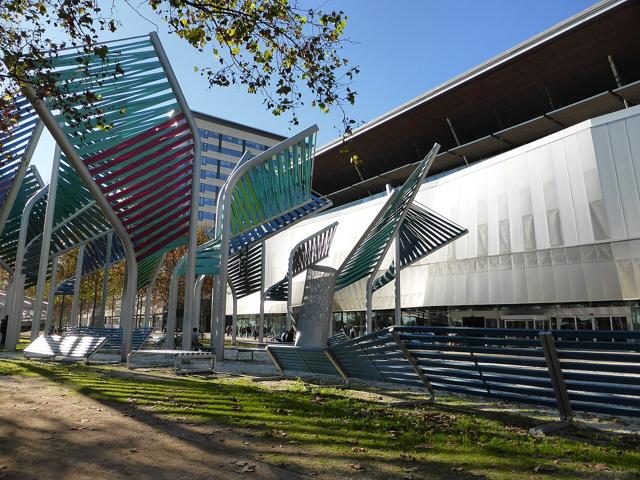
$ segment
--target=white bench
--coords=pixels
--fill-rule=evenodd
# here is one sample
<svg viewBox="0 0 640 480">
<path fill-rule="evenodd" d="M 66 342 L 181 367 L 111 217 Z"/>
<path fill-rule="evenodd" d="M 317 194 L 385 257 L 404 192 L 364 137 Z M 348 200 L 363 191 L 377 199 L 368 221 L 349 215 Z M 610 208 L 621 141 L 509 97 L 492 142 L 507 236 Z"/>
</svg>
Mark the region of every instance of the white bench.
<svg viewBox="0 0 640 480">
<path fill-rule="evenodd" d="M 127 357 L 127 368 L 131 369 L 143 367 L 160 367 L 173 366 L 175 373 L 213 372 L 215 364 L 215 353 L 206 351 L 168 350 L 134 350 Z M 141 364 L 136 364 L 135 360 L 143 356 L 151 361 Z"/>
<path fill-rule="evenodd" d="M 233 346 L 229 347 L 224 347 L 229 350 L 234 350 L 236 353 L 236 361 L 239 360 L 240 353 L 243 352 L 247 352 L 251 354 L 251 361 L 255 360 L 254 359 L 254 354 L 258 352 L 265 352 L 265 348 L 243 347 L 236 347 Z"/>
<path fill-rule="evenodd" d="M 26 358 L 49 359 L 53 360 L 57 358 L 88 361 L 93 354 L 106 342 L 107 337 L 103 336 L 73 335 L 57 336 L 59 335 L 42 335 L 27 346 L 23 352 Z"/>
</svg>

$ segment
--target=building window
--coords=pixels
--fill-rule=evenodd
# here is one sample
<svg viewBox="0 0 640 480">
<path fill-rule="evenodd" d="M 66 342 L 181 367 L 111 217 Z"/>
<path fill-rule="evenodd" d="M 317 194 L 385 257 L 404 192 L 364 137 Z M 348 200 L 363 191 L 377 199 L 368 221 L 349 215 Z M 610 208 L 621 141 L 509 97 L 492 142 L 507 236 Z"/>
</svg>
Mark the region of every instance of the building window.
<svg viewBox="0 0 640 480">
<path fill-rule="evenodd" d="M 214 221 L 215 219 L 215 215 L 213 212 L 199 211 L 198 213 L 198 217 L 200 221 Z"/>
<path fill-rule="evenodd" d="M 214 206 L 217 204 L 216 203 L 215 199 L 211 198 L 204 197 L 200 197 L 199 200 L 199 205 L 202 206 Z"/>
<path fill-rule="evenodd" d="M 201 193 L 206 192 L 212 192 L 216 193 L 218 192 L 220 187 L 213 185 L 202 183 L 200 185 L 200 191 Z"/>
</svg>

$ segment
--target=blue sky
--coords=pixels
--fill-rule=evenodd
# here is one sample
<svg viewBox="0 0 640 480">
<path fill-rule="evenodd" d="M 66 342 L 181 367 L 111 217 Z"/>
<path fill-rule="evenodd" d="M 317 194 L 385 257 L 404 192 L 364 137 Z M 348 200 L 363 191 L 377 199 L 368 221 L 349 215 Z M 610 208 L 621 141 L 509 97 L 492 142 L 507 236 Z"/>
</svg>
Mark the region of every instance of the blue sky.
<svg viewBox="0 0 640 480">
<path fill-rule="evenodd" d="M 352 87 L 358 92 L 357 104 L 347 110 L 355 120 L 368 121 L 382 114 L 594 4 L 594 0 L 330 0 L 307 0 L 306 4 L 313 6 L 323 5 L 324 9 L 343 10 L 349 17 L 346 33 L 351 42 L 345 45 L 343 54 L 361 70 Z M 327 114 L 311 108 L 299 111 L 300 127 L 291 126 L 286 116 L 274 117 L 263 107 L 261 98 L 249 94 L 241 87 L 233 87 L 209 89 L 206 81 L 194 72 L 194 66 L 212 65 L 208 55 L 198 53 L 183 41 L 169 35 L 161 20 L 143 8 L 142 14 L 157 24 L 161 39 L 191 108 L 217 116 L 285 135 L 315 123 L 320 127 L 318 147 L 328 143 L 339 135 L 341 117 L 338 112 Z M 157 28 L 132 10 L 123 0 L 118 0 L 116 14 L 123 22 L 114 36 L 105 36 L 104 40 L 148 33 Z M 48 181 L 53 150 L 52 140 L 45 134 L 35 154 L 34 161 L 44 179 Z"/>
</svg>

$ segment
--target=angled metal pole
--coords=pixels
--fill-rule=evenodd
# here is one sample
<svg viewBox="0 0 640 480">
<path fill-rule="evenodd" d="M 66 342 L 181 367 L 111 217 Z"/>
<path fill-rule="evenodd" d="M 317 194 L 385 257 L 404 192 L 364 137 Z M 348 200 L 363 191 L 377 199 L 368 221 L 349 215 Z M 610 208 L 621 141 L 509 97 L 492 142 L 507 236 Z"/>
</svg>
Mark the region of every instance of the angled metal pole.
<svg viewBox="0 0 640 480">
<path fill-rule="evenodd" d="M 395 326 L 402 326 L 401 299 L 401 270 L 400 265 L 401 261 L 399 236 L 397 233 L 394 241 L 395 265 L 396 265 L 395 280 L 394 284 L 395 288 Z"/>
<path fill-rule="evenodd" d="M 29 220 L 32 210 L 36 203 L 46 196 L 49 188 L 45 186 L 41 188 L 27 201 L 23 209 L 20 225 L 11 292 L 11 296 L 7 295 L 5 301 L 7 306 L 6 311 L 9 315 L 5 345 L 5 348 L 9 351 L 15 350 L 19 339 L 22 319 L 22 313 L 24 301 L 24 275 L 22 272 L 26 246 L 26 242 L 28 231 Z"/>
<path fill-rule="evenodd" d="M 188 336 L 191 336 L 191 331 L 194 327 L 199 329 L 200 321 L 201 303 L 202 289 L 204 281 L 206 277 L 205 275 L 200 275 L 197 279 L 194 286 L 193 303 L 194 301 L 193 310 L 192 308 L 194 322 L 192 322 L 191 326 L 191 330 L 187 332 L 183 330 L 183 350 L 187 350 L 184 346 L 184 337 L 188 332 Z M 191 340 L 189 343 L 189 348 L 193 347 Z"/>
<path fill-rule="evenodd" d="M 548 331 L 541 331 L 538 335 L 544 354 L 548 371 L 560 416 L 560 421 L 543 425 L 530 429 L 530 433 L 535 434 L 544 434 L 564 428 L 570 425 L 574 415 L 572 409 L 570 400 L 561 365 L 559 360 L 554 338 L 552 333 Z"/>
<path fill-rule="evenodd" d="M 237 343 L 237 327 L 238 329 L 237 322 L 237 297 L 233 287 L 231 287 L 232 303 L 232 344 L 234 347 Z"/>
<path fill-rule="evenodd" d="M 135 304 L 137 277 L 137 261 L 134 246 L 127 230 L 118 217 L 96 183 L 88 169 L 46 105 L 37 95 L 34 89 L 29 85 L 24 85 L 22 90 L 61 149 L 108 220 L 122 242 L 125 252 L 127 281 L 126 294 L 122 301 L 121 314 L 121 326 L 123 330 L 123 344 L 121 354 L 121 361 L 126 361 L 128 354 L 131 350 L 133 319 Z"/>
<path fill-rule="evenodd" d="M 34 314 L 32 324 L 31 337 L 31 341 L 35 340 L 38 336 L 43 305 L 45 284 L 47 279 L 47 269 L 49 261 L 51 236 L 53 225 L 58 182 L 61 152 L 57 144 L 55 147 L 49 186 L 45 216 L 43 228 L 38 268 L 38 272 L 35 296 Z"/>
<path fill-rule="evenodd" d="M 216 342 L 216 334 L 219 330 L 217 328 L 215 316 L 215 302 L 216 298 L 215 294 L 216 288 L 216 284 L 218 277 L 214 276 L 212 279 L 211 300 L 210 313 L 210 346 L 215 348 Z"/>
<path fill-rule="evenodd" d="M 85 249 L 85 243 L 79 247 L 74 282 L 74 291 L 72 299 L 72 305 L 70 323 L 71 327 L 80 326 L 79 312 L 80 308 L 80 292 L 81 288 L 83 264 Z"/>
<path fill-rule="evenodd" d="M 162 256 L 155 270 L 150 283 L 148 286 L 145 298 L 144 325 L 146 327 L 151 327 L 151 311 L 153 295 L 153 291 L 155 287 L 156 281 L 166 257 L 166 251 Z"/>
<path fill-rule="evenodd" d="M 259 308 L 259 327 L 258 331 L 259 341 L 260 344 L 264 343 L 264 332 L 265 314 L 264 310 L 265 304 L 265 284 L 266 250 L 266 245 L 264 241 L 262 243 L 262 252 L 261 273 L 260 296 L 259 301 L 260 303 Z"/>
<path fill-rule="evenodd" d="M 391 335 L 403 354 L 414 370 L 417 375 L 428 390 L 430 394 L 430 401 L 435 401 L 435 392 L 428 378 L 427 378 L 419 364 L 417 362 L 415 357 L 407 347 L 405 343 L 401 338 L 399 332 L 392 327 L 389 331 L 390 331 Z"/>
<path fill-rule="evenodd" d="M 25 175 L 34 152 L 39 141 L 39 139 L 44 128 L 44 123 L 40 120 L 37 124 L 24 152 L 23 158 L 14 178 L 11 188 L 5 198 L 4 204 L 0 210 L 0 233 L 2 232 L 16 198 L 19 192 Z"/>
<path fill-rule="evenodd" d="M 111 252 L 113 244 L 113 231 L 109 231 L 107 234 L 107 242 L 105 256 L 105 260 L 103 272 L 103 282 L 102 289 L 100 313 L 96 327 L 101 328 L 105 326 L 106 306 L 108 294 L 109 280 L 109 275 L 111 260 Z"/>
<path fill-rule="evenodd" d="M 186 260 L 186 256 L 183 256 L 177 263 L 173 271 L 170 279 L 170 283 L 167 315 L 165 348 L 172 351 L 175 347 L 175 336 L 177 320 L 177 308 L 180 272 L 183 267 Z"/>
<path fill-rule="evenodd" d="M 368 334 L 372 333 L 373 329 L 373 316 L 372 305 L 373 289 L 372 287 L 373 281 L 376 271 L 367 278 L 366 289 L 366 305 L 365 328 L 365 333 Z"/>
<path fill-rule="evenodd" d="M 192 303 L 195 279 L 197 239 L 198 209 L 199 204 L 201 139 L 193 115 L 185 98 L 162 45 L 157 32 L 151 32 L 149 36 L 173 92 L 192 133 L 194 144 L 194 156 L 192 172 L 191 201 L 186 274 L 185 279 L 185 309 L 183 322 L 183 348 L 187 350 L 191 349 L 191 336 L 184 333 L 191 331 L 192 316 L 191 311 L 193 307 Z"/>
<path fill-rule="evenodd" d="M 51 329 L 53 317 L 53 312 L 55 305 L 55 292 L 57 275 L 58 261 L 58 256 L 54 256 L 52 259 L 52 268 L 49 283 L 50 281 L 50 287 L 48 297 L 46 313 L 44 331 L 44 335 L 48 335 Z"/>
<path fill-rule="evenodd" d="M 346 372 L 333 353 L 329 348 L 324 349 L 324 353 L 327 358 L 342 378 L 345 384 L 345 386 L 349 386 L 350 380 Z"/>
<path fill-rule="evenodd" d="M 290 255 L 288 263 L 287 284 L 287 296 L 286 319 L 286 329 L 288 332 L 291 328 L 293 321 L 292 313 L 291 311 L 293 292 L 293 257 L 292 259 L 293 249 Z"/>
<path fill-rule="evenodd" d="M 401 295 L 400 272 L 401 252 L 400 247 L 399 234 L 400 228 L 394 237 L 394 263 L 396 267 L 395 280 L 394 285 L 395 283 L 395 320 L 394 322 L 395 326 L 401 326 L 402 321 L 401 318 Z M 387 183 L 386 190 L 388 195 L 392 195 L 393 189 L 391 185 Z"/>
</svg>

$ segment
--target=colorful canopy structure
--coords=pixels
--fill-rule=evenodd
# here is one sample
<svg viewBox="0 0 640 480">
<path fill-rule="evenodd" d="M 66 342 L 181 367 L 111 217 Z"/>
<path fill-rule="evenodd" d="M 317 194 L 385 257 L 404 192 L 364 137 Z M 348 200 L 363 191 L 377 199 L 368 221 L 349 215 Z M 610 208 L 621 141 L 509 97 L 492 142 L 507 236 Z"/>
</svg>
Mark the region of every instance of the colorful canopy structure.
<svg viewBox="0 0 640 480">
<path fill-rule="evenodd" d="M 310 200 L 305 204 L 291 210 L 231 239 L 229 243 L 229 256 L 237 255 L 243 248 L 248 247 L 257 242 L 263 241 L 296 223 L 331 206 L 330 200 L 312 194 Z M 220 238 L 215 238 L 199 246 L 197 253 L 196 274 L 201 275 L 217 275 L 219 271 L 220 259 Z M 180 271 L 181 276 L 185 274 L 186 270 L 184 266 Z"/>
<path fill-rule="evenodd" d="M 236 299 L 240 299 L 259 291 L 263 283 L 263 242 L 258 242 L 243 248 L 229 260 L 229 283 Z"/>
<path fill-rule="evenodd" d="M 408 210 L 399 230 L 398 234 L 400 254 L 400 269 L 405 268 L 468 233 L 467 229 L 458 225 L 428 208 L 414 202 Z M 372 287 L 373 291 L 380 289 L 396 277 L 395 261 L 390 266 L 384 274 L 374 280 Z"/>
<path fill-rule="evenodd" d="M 37 192 L 42 191 L 38 200 L 33 206 L 28 220 L 25 241 L 30 242 L 41 233 L 46 207 L 46 189 L 35 167 L 29 166 L 22 180 L 13 204 L 10 209 L 3 229 L 0 233 L 0 264 L 10 272 L 14 273 L 22 217 L 25 205 Z M 27 271 L 27 285 L 35 281 L 31 273 Z"/>
<path fill-rule="evenodd" d="M 32 88 L 26 86 L 25 93 L 53 136 L 95 203 L 122 242 L 127 262 L 127 290 L 122 306 L 121 326 L 126 329 L 122 355 L 129 352 L 139 264 L 145 266 L 145 272 L 155 270 L 164 252 L 186 243 L 188 234 L 190 251 L 195 252 L 197 213 L 191 205 L 197 205 L 199 174 L 199 139 L 195 123 L 156 34 L 152 33 L 149 37 L 111 42 L 90 55 L 75 51 L 64 52 L 51 59 L 59 83 L 68 94 L 66 108 L 52 114 L 60 106 L 48 99 L 46 105 L 36 97 Z M 194 272 L 193 253 L 189 262 L 189 271 Z M 91 100 L 87 106 L 87 91 L 91 92 Z M 87 203 L 85 212 L 94 206 Z M 80 114 L 69 116 L 70 110 Z M 193 284 L 193 274 L 187 279 Z"/>
<path fill-rule="evenodd" d="M 107 258 L 107 246 L 108 244 L 107 235 L 102 236 L 86 244 L 83 257 L 82 272 L 82 278 L 104 268 Z M 124 259 L 124 250 L 122 245 L 118 238 L 114 235 L 111 247 L 111 252 L 109 256 L 109 264 L 116 263 Z M 69 295 L 74 293 L 75 277 L 71 277 L 60 282 L 56 287 L 55 291 L 56 295 Z"/>
<path fill-rule="evenodd" d="M 285 301 L 290 302 L 289 293 L 291 286 L 291 281 L 293 277 L 303 272 L 313 265 L 328 257 L 329 253 L 338 224 L 338 222 L 335 222 L 301 241 L 293 248 L 290 254 L 287 273 L 283 279 L 275 284 L 268 288 L 265 294 L 265 299 L 272 301 Z"/>
<path fill-rule="evenodd" d="M 224 248 L 219 249 L 219 263 L 214 303 L 217 332 L 215 339 L 215 347 L 217 359 L 222 360 L 224 355 L 224 337 L 226 306 L 226 293 L 227 275 L 229 252 L 226 247 L 232 239 L 246 234 L 248 241 L 263 240 L 274 233 L 270 227 L 274 218 L 290 219 L 278 231 L 291 225 L 310 213 L 314 213 L 331 205 L 328 200 L 321 200 L 325 207 L 300 211 L 300 208 L 318 200 L 312 193 L 311 187 L 317 126 L 313 126 L 286 140 L 251 159 L 244 158 L 229 177 L 221 192 L 217 207 L 216 237 Z"/>
<path fill-rule="evenodd" d="M 393 191 L 369 227 L 345 259 L 339 269 L 339 273 L 336 285 L 336 291 L 346 287 L 355 282 L 368 277 L 376 273 L 405 217 L 414 200 L 418 190 L 431 166 L 439 149 L 440 145 L 436 144 L 420 163 L 402 186 L 397 190 Z"/>
<path fill-rule="evenodd" d="M 43 128 L 43 124 L 39 120 L 32 107 L 24 97 L 16 99 L 15 108 L 6 114 L 16 118 L 16 123 L 7 131 L 0 132 L 0 233 L 2 233 L 5 223 L 10 215 L 18 195 L 23 195 L 30 190 L 23 185 L 24 179 L 30 160 Z"/>
<path fill-rule="evenodd" d="M 105 233 L 111 230 L 111 226 L 90 194 L 71 166 L 64 159 L 60 158 L 57 178 L 52 226 L 49 236 L 48 262 L 51 262 L 53 257 L 64 253 L 81 245 L 105 236 Z M 30 241 L 25 247 L 23 269 L 27 277 L 27 286 L 36 285 L 38 268 L 40 262 L 43 237 L 44 233 L 41 226 L 39 234 Z"/>
<path fill-rule="evenodd" d="M 226 309 L 226 286 L 229 281 L 229 259 L 245 248 L 252 252 L 251 247 L 301 220 L 330 206 L 330 201 L 314 194 L 311 189 L 316 134 L 318 126 L 313 126 L 252 158 L 246 153 L 227 180 L 220 193 L 217 210 L 214 238 L 199 247 L 196 256 L 195 274 L 216 276 L 217 285 L 214 299 L 217 334 L 212 336 L 216 343 L 216 355 L 221 360 L 224 350 L 224 321 Z M 167 324 L 167 337 L 171 338 L 175 329 L 178 277 L 182 274 L 189 275 L 184 269 L 184 262 L 180 262 L 174 271 L 172 277 Z M 183 336 L 183 348 L 189 348 L 190 336 Z M 183 329 L 190 328 L 188 316 L 183 324 Z"/>
</svg>

